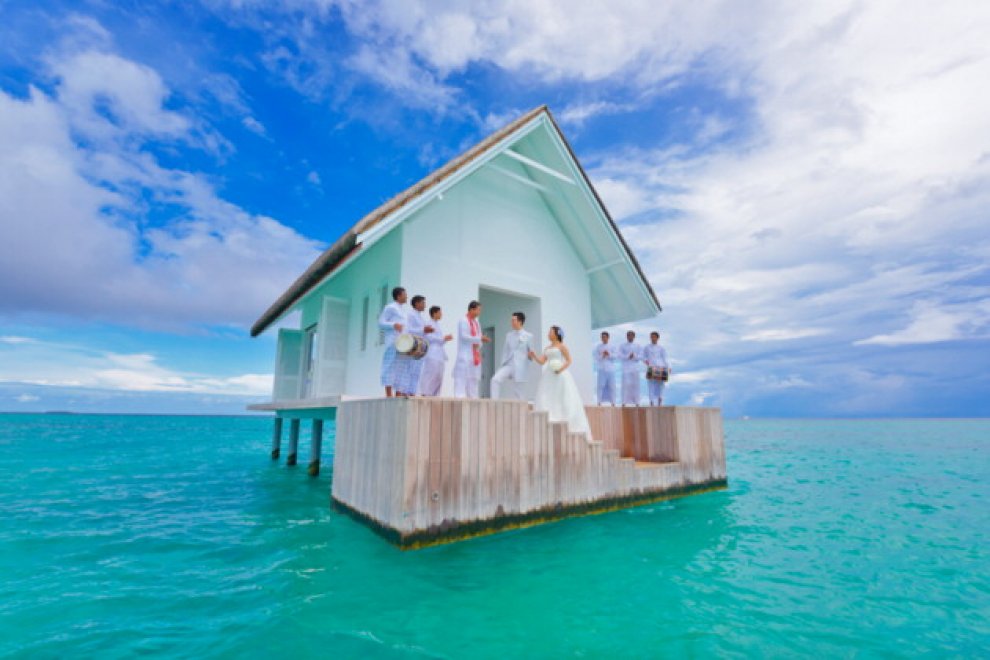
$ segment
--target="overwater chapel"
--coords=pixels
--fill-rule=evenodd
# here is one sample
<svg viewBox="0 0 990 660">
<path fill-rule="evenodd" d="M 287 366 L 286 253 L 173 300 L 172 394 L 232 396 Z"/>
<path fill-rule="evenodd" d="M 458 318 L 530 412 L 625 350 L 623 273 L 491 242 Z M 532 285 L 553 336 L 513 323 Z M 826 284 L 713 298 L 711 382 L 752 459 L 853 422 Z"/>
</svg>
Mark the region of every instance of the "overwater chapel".
<svg viewBox="0 0 990 660">
<path fill-rule="evenodd" d="M 331 496 L 335 507 L 356 517 L 404 548 L 416 547 L 552 520 L 569 515 L 604 511 L 726 486 L 726 469 L 721 417 L 718 409 L 674 406 L 618 407 L 591 405 L 593 330 L 657 315 L 659 301 L 546 106 L 528 112 L 365 216 L 323 253 L 257 321 L 251 331 L 255 337 L 290 312 L 299 311 L 299 327 L 279 328 L 273 400 L 249 408 L 275 412 L 271 457 L 279 460 L 284 420 L 290 421 L 285 465 L 296 466 L 302 420 L 311 421 L 309 475 L 319 476 L 324 423 L 331 423 L 334 446 Z M 444 308 L 443 330 L 453 331 L 471 299 L 483 303 L 479 330 L 493 339 L 481 355 L 481 399 L 452 398 L 451 358 L 439 397 L 385 398 L 378 380 L 385 347 L 377 320 L 397 284 Z M 571 369 L 585 404 L 590 433 L 580 432 L 529 403 L 538 380 L 535 363 L 524 399 L 493 400 L 487 390 L 513 312 L 524 312 L 527 329 L 541 341 L 551 325 L 563 326 L 574 360 Z"/>
<path fill-rule="evenodd" d="M 279 329 L 273 401 L 323 400 L 330 404 L 337 398 L 380 396 L 379 368 L 384 348 L 377 325 L 378 314 L 390 300 L 390 290 L 398 284 L 444 309 L 446 328 L 454 328 L 472 298 L 482 302 L 481 326 L 494 341 L 483 357 L 482 396 L 514 311 L 526 313 L 527 328 L 542 342 L 549 325 L 563 326 L 575 361 L 572 369 L 585 401 L 593 401 L 592 349 L 595 329 L 652 317 L 661 310 L 657 297 L 546 105 L 528 112 L 369 213 L 326 250 L 255 323 L 250 332 L 256 336 L 291 311 L 302 312 L 299 329 Z M 444 394 L 453 392 L 449 361 Z M 528 386 L 535 387 L 535 373 Z"/>
</svg>

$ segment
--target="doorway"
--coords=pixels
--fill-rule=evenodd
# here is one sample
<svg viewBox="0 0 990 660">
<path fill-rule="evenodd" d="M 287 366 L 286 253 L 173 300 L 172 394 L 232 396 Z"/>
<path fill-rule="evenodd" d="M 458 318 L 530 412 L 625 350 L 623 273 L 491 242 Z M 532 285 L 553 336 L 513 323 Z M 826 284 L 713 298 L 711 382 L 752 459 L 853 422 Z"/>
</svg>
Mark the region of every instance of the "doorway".
<svg viewBox="0 0 990 660">
<path fill-rule="evenodd" d="M 511 329 L 511 315 L 515 312 L 521 312 L 526 316 L 525 329 L 533 335 L 532 345 L 538 353 L 544 343 L 542 335 L 541 304 L 540 298 L 520 293 L 492 287 L 480 286 L 478 299 L 483 307 L 480 320 L 484 328 L 483 332 L 491 337 L 492 341 L 484 346 L 482 358 L 482 379 L 479 385 L 479 395 L 485 398 L 490 398 L 490 379 L 499 365 L 504 345 L 506 335 Z M 531 400 L 535 394 L 536 383 L 539 373 L 538 365 L 532 363 L 529 370 L 527 383 L 523 390 L 527 399 Z"/>
</svg>

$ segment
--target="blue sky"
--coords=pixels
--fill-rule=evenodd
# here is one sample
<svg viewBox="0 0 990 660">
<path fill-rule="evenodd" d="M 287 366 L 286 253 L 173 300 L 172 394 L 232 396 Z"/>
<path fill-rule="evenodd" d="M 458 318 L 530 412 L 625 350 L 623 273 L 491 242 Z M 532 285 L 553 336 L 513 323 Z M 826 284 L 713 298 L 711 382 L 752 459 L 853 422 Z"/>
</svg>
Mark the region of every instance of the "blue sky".
<svg viewBox="0 0 990 660">
<path fill-rule="evenodd" d="M 361 215 L 518 113 L 548 103 L 660 294 L 665 313 L 636 327 L 661 329 L 678 373 L 669 402 L 721 405 L 728 416 L 990 416 L 990 105 L 990 12 L 974 3 L 748 3 L 621 2 L 589 4 L 499 1 L 462 3 L 218 0 L 204 3 L 0 2 L 0 410 L 236 413 L 270 388 L 274 340 L 248 338 L 247 327 L 313 258 Z"/>
</svg>

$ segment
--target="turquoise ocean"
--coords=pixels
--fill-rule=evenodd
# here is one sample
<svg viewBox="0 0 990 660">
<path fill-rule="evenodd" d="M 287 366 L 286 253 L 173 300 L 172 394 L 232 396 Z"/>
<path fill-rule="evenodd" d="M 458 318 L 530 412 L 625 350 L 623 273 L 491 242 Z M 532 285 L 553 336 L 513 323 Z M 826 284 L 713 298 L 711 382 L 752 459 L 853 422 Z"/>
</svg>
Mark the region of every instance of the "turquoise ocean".
<svg viewBox="0 0 990 660">
<path fill-rule="evenodd" d="M 268 459 L 271 419 L 259 418 L 36 415 L 0 415 L 0 657 L 375 657 L 940 656 L 990 656 L 990 421 L 730 421 L 725 424 L 730 485 L 726 490 L 415 551 L 401 551 L 329 506 L 330 468 L 317 478 Z M 332 433 L 323 461 L 331 465 Z"/>
</svg>

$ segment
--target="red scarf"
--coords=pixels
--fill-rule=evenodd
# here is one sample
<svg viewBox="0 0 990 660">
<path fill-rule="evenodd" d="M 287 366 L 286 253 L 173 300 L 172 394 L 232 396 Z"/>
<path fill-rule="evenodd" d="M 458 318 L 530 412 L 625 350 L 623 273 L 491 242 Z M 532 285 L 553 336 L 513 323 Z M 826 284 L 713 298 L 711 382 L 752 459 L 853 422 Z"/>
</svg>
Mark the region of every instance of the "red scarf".
<svg viewBox="0 0 990 660">
<path fill-rule="evenodd" d="M 473 318 L 472 319 L 469 314 L 468 318 L 471 336 L 475 337 L 480 335 L 480 326 L 477 320 Z M 481 359 L 480 344 L 472 344 L 473 362 L 475 366 L 481 365 Z"/>
</svg>

